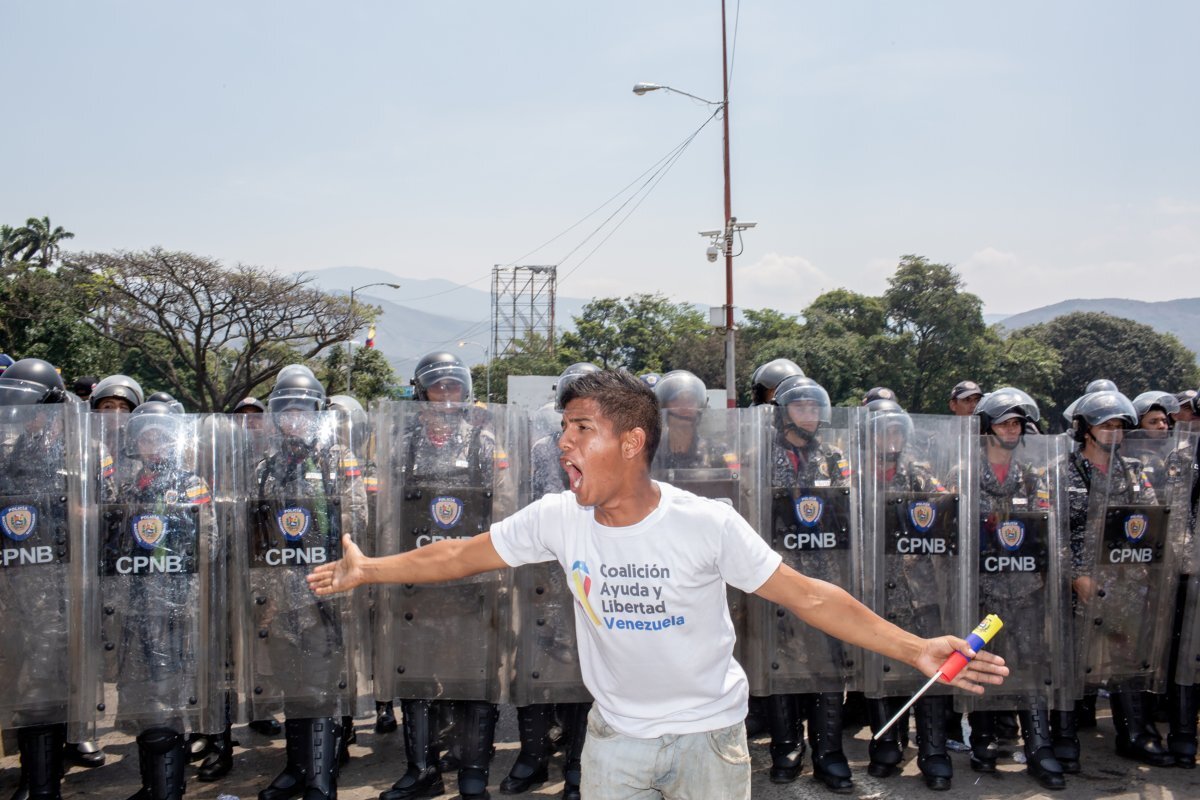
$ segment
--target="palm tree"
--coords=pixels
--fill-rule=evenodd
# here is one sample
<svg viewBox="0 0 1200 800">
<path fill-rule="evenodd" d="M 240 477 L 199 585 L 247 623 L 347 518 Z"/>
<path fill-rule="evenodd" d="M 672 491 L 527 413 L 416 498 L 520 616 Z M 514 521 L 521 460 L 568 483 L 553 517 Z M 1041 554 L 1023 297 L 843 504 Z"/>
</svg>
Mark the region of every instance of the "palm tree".
<svg viewBox="0 0 1200 800">
<path fill-rule="evenodd" d="M 24 226 L 13 231 L 8 253 L 13 259 L 28 262 L 36 255 L 39 266 L 46 269 L 61 253 L 61 242 L 74 237 L 74 233 L 65 230 L 62 226 L 52 227 L 48 215 L 41 218 L 29 218 Z"/>
<path fill-rule="evenodd" d="M 7 260 L 14 242 L 16 229 L 9 225 L 5 224 L 0 226 L 0 264 Z"/>
</svg>

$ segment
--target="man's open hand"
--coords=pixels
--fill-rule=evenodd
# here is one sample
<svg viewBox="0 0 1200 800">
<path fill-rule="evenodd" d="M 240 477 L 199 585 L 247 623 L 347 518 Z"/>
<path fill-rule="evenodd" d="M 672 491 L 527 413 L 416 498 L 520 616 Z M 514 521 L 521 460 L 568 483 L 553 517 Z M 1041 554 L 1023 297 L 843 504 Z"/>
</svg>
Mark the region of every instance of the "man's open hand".
<svg viewBox="0 0 1200 800">
<path fill-rule="evenodd" d="M 981 684 L 1001 685 L 1009 672 L 1002 658 L 985 650 L 975 655 L 951 683 L 956 686 L 975 694 L 983 694 L 985 690 Z M 960 652 L 969 657 L 974 653 L 965 640 L 952 636 L 944 636 L 926 640 L 926 645 L 914 665 L 924 674 L 931 677 L 954 652 Z"/>
<path fill-rule="evenodd" d="M 343 556 L 340 560 L 318 566 L 307 576 L 309 587 L 317 596 L 326 596 L 348 591 L 364 583 L 365 579 L 364 566 L 367 559 L 348 534 L 342 536 Z"/>
</svg>

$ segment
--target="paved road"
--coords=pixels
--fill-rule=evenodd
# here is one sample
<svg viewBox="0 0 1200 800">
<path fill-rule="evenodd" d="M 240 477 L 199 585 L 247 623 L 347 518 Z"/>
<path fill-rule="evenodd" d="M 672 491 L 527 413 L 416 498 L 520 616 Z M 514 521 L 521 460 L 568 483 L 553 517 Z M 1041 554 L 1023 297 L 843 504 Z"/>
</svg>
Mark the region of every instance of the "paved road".
<svg viewBox="0 0 1200 800">
<path fill-rule="evenodd" d="M 1098 728 L 1084 732 L 1084 774 L 1069 777 L 1066 791 L 1046 794 L 1009 755 L 1013 748 L 1007 748 L 999 774 L 984 776 L 971 772 L 967 754 L 954 754 L 956 775 L 951 793 L 935 793 L 924 789 L 915 762 L 915 749 L 910 746 L 903 774 L 883 781 L 866 775 L 867 737 L 864 731 L 846 743 L 856 784 L 855 798 L 944 798 L 966 794 L 978 799 L 1054 797 L 1059 800 L 1102 798 L 1165 800 L 1200 797 L 1200 770 L 1153 769 L 1113 756 L 1112 725 L 1102 710 Z M 372 731 L 373 720 L 364 718 L 358 722 L 358 744 L 352 747 L 353 761 L 341 774 L 340 800 L 372 800 L 402 774 L 404 763 L 400 732 L 378 737 Z M 235 750 L 235 769 L 228 778 L 217 784 L 205 784 L 190 778 L 187 797 L 214 800 L 220 793 L 251 800 L 283 764 L 283 739 L 266 739 L 238 726 L 234 734 L 245 746 Z M 138 789 L 136 748 L 129 737 L 110 732 L 101 740 L 109 757 L 107 766 L 93 770 L 72 769 L 64 781 L 64 798 L 97 798 L 123 800 Z M 812 780 L 807 761 L 805 773 L 792 785 L 776 786 L 767 779 L 769 760 L 765 738 L 751 743 L 754 760 L 753 797 L 757 800 L 836 797 Z M 517 752 L 514 716 L 509 708 L 502 716 L 492 777 L 492 796 L 501 797 L 495 787 L 511 765 Z M 0 758 L 0 796 L 7 797 L 15 787 L 18 773 L 16 756 Z M 552 782 L 524 796 L 534 799 L 559 796 L 562 788 L 559 758 L 551 769 Z M 446 787 L 453 793 L 453 779 Z"/>
</svg>

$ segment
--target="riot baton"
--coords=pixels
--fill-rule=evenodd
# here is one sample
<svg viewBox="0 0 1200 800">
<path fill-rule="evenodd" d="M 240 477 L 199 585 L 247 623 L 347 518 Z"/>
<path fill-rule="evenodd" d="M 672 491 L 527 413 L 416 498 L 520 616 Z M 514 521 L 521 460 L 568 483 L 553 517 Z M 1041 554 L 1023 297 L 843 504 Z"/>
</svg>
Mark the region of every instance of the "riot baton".
<svg viewBox="0 0 1200 800">
<path fill-rule="evenodd" d="M 871 739 L 876 740 L 881 736 L 921 697 L 940 679 L 944 678 L 948 682 L 952 681 L 967 664 L 970 660 L 965 654 L 955 651 L 942 665 L 921 689 L 916 692 L 903 706 Z M 996 614 L 990 614 L 965 638 L 971 649 L 978 654 L 1003 626 L 1002 620 Z"/>
</svg>

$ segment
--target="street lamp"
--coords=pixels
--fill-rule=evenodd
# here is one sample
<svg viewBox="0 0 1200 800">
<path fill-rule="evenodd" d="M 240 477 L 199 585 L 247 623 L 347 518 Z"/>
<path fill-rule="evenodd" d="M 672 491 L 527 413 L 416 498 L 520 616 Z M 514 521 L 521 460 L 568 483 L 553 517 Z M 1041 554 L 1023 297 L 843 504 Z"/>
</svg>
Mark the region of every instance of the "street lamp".
<svg viewBox="0 0 1200 800">
<path fill-rule="evenodd" d="M 377 282 L 357 287 L 351 287 L 349 294 L 349 316 L 353 321 L 354 298 L 356 291 L 379 286 L 384 286 L 396 289 L 400 288 L 399 284 L 384 282 Z M 351 395 L 351 380 L 353 360 L 352 352 L 353 344 L 353 339 L 349 338 L 346 346 L 347 360 L 347 386 L 346 391 L 347 395 Z"/>
<path fill-rule="evenodd" d="M 488 348 L 479 342 L 468 340 L 459 340 L 457 346 L 461 348 L 469 344 L 474 345 L 483 349 L 485 355 L 486 395 L 486 402 L 490 404 L 491 399 L 490 388 L 490 353 Z"/>
<path fill-rule="evenodd" d="M 725 2 L 722 0 L 721 9 L 722 33 L 722 54 L 723 100 L 717 103 L 668 86 L 649 83 L 638 83 L 633 88 L 634 93 L 641 96 L 651 91 L 664 90 L 680 94 L 721 109 L 723 121 L 724 214 L 724 228 L 717 233 L 723 238 L 723 251 L 725 258 L 726 295 L 725 312 L 726 385 L 727 407 L 736 408 L 736 384 L 733 285 L 733 236 L 742 229 L 732 214 L 730 164 L 730 144 L 728 66 L 726 32 Z M 715 236 L 714 241 L 708 252 L 709 259 L 715 262 L 721 251 L 712 249 L 716 245 Z M 741 223 L 746 227 L 752 227 L 752 223 Z"/>
</svg>

